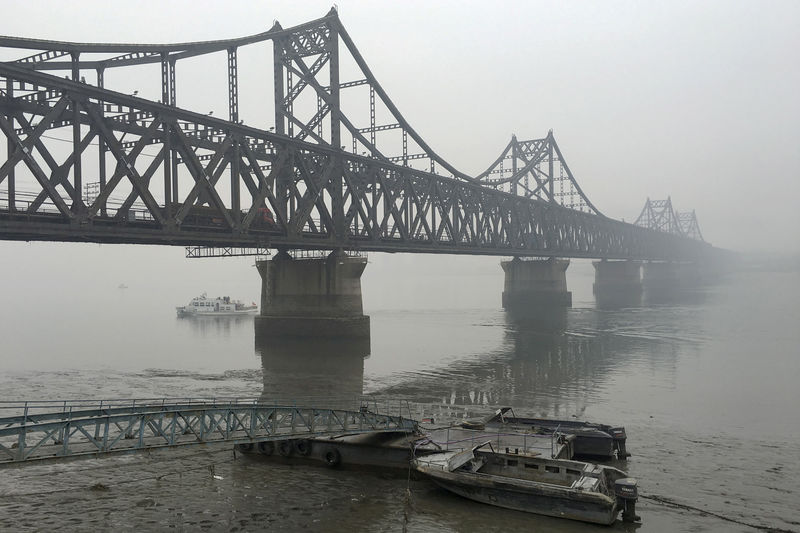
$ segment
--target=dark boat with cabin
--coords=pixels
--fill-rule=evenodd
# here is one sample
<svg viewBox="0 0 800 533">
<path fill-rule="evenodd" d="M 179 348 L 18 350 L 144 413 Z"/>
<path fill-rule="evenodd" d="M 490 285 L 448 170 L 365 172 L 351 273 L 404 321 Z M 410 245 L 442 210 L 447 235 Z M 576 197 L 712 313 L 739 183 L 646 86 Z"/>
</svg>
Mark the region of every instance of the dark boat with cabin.
<svg viewBox="0 0 800 533">
<path fill-rule="evenodd" d="M 539 434 L 550 434 L 555 432 L 567 435 L 574 435 L 573 446 L 573 456 L 585 458 L 614 459 L 625 459 L 630 456 L 626 449 L 626 435 L 625 428 L 583 421 L 516 417 L 511 407 L 503 407 L 482 423 L 487 427 L 504 427 L 510 430 L 523 431 L 529 431 Z"/>
</svg>

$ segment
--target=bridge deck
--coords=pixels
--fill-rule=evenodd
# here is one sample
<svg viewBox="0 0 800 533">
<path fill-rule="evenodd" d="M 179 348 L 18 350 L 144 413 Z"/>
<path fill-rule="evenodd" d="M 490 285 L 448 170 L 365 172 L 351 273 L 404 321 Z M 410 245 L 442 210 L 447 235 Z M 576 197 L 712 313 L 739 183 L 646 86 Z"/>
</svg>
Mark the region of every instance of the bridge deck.
<svg viewBox="0 0 800 533">
<path fill-rule="evenodd" d="M 217 442 L 244 443 L 377 432 L 416 431 L 417 423 L 409 418 L 377 413 L 365 406 L 358 410 L 269 405 L 258 401 L 200 402 L 192 401 L 176 403 L 131 401 L 130 403 L 94 407 L 68 402 L 40 402 L 36 404 L 2 404 L 3 412 L 12 414 L 0 418 L 0 463 L 15 463 L 49 458 L 100 454 L 175 446 L 193 445 Z"/>
</svg>

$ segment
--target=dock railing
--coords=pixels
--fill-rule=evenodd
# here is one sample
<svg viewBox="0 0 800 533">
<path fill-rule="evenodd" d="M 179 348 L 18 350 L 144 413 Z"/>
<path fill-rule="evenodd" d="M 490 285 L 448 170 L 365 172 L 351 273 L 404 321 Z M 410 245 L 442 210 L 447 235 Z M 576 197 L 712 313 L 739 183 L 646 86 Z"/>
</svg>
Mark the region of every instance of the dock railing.
<svg viewBox="0 0 800 533">
<path fill-rule="evenodd" d="M 471 406 L 437 403 L 413 402 L 405 398 L 371 395 L 350 397 L 310 395 L 306 397 L 283 398 L 253 397 L 198 397 L 82 399 L 26 401 L 0 401 L 0 463 L 58 456 L 94 454 L 153 447 L 228 441 L 236 444 L 295 438 L 305 438 L 377 431 L 423 431 L 431 444 L 442 450 L 460 449 L 489 439 L 499 451 L 557 457 L 564 451 L 557 432 L 545 435 L 499 427 L 478 429 L 462 423 L 481 421 L 497 411 L 497 406 Z"/>
<path fill-rule="evenodd" d="M 266 400 L 262 398 L 140 398 L 124 399 L 0 402 L 0 463 L 80 455 L 93 455 L 121 451 L 216 442 L 229 442 L 235 444 L 375 432 L 413 432 L 417 430 L 417 423 L 403 414 L 410 410 L 401 403 L 391 402 L 386 405 L 359 399 L 351 410 L 340 406 L 324 408 Z"/>
</svg>

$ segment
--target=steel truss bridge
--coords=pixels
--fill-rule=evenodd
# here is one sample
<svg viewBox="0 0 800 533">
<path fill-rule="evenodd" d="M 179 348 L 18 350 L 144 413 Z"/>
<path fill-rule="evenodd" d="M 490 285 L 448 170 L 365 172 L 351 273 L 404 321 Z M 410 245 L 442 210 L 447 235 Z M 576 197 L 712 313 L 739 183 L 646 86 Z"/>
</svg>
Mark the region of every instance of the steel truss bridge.
<svg viewBox="0 0 800 533">
<path fill-rule="evenodd" d="M 326 409 L 268 404 L 261 400 L 174 399 L 170 400 L 51 401 L 17 403 L 0 402 L 4 416 L 0 418 L 0 464 L 73 456 L 83 456 L 220 442 L 247 444 L 379 432 L 415 432 L 418 426 L 416 422 L 402 415 L 410 413 L 401 402 L 392 406 L 363 404 L 358 410 Z M 393 407 L 397 415 L 379 414 L 380 409 L 385 411 Z"/>
<path fill-rule="evenodd" d="M 669 233 L 677 235 L 682 235 L 700 241 L 704 241 L 697 219 L 695 211 L 688 212 L 679 212 L 674 210 L 672 204 L 671 199 L 669 196 L 666 200 L 652 200 L 648 198 L 642 211 L 634 224 L 638 226 Z"/>
<path fill-rule="evenodd" d="M 551 132 L 541 139 L 518 141 L 515 136 L 488 170 L 474 177 L 461 172 L 437 154 L 405 119 L 370 70 L 333 9 L 324 17 L 285 30 L 278 23 L 262 34 L 235 39 L 177 44 L 82 44 L 0 36 L 0 51 L 24 50 L 23 58 L 0 63 L 0 148 L 0 234 L 1 239 L 155 244 L 233 248 L 344 249 L 367 251 L 638 259 L 694 260 L 713 249 L 694 235 L 621 222 L 602 215 L 581 190 Z M 223 53 L 227 59 L 228 118 L 179 108 L 177 69 L 188 59 Z M 265 129 L 245 124 L 239 114 L 239 50 L 262 43 L 272 46 L 272 70 L 256 73 L 271 78 L 261 102 L 274 111 L 274 125 Z M 160 99 L 155 101 L 105 87 L 105 74 L 119 71 L 138 77 L 144 64 L 160 68 Z"/>
</svg>

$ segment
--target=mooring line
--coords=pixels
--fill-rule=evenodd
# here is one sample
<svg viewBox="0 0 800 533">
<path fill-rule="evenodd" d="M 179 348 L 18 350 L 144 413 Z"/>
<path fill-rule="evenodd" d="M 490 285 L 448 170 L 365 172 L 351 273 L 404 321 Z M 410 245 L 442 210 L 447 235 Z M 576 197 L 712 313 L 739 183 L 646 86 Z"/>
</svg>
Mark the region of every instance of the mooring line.
<svg viewBox="0 0 800 533">
<path fill-rule="evenodd" d="M 216 465 L 230 463 L 236 460 L 232 458 L 227 460 L 214 462 L 191 468 L 187 468 L 177 471 L 169 472 L 142 478 L 123 480 L 111 484 L 107 484 L 100 482 L 96 483 L 87 487 L 90 490 L 106 490 L 109 488 L 125 484 L 141 482 L 151 480 L 160 480 L 165 477 L 176 475 L 180 475 L 186 472 L 204 469 L 211 469 L 213 474 L 213 467 Z M 56 489 L 48 491 L 44 491 L 16 494 L 8 494 L 4 496 L 5 498 L 54 494 L 64 492 L 71 492 L 75 491 L 75 487 L 63 489 Z"/>
<path fill-rule="evenodd" d="M 765 531 L 776 533 L 798 533 L 794 530 L 792 530 L 756 524 L 733 518 L 728 517 L 718 513 L 678 502 L 662 496 L 654 495 L 647 495 L 639 494 L 639 497 L 659 503 L 707 515 L 713 516 L 720 519 L 755 529 Z"/>
</svg>

